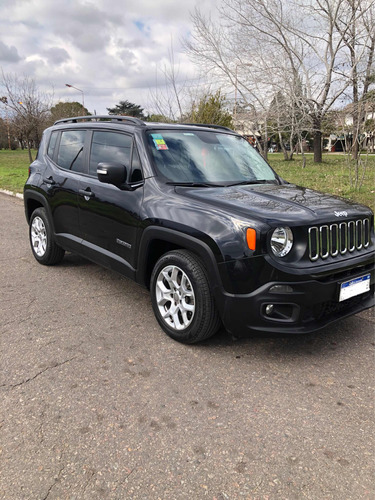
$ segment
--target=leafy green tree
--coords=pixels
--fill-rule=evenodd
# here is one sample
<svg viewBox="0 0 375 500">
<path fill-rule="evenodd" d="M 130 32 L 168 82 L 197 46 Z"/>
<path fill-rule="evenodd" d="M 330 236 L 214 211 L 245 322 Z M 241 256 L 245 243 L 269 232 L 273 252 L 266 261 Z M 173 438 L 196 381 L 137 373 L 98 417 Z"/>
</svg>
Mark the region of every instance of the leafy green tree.
<svg viewBox="0 0 375 500">
<path fill-rule="evenodd" d="M 161 114 L 151 114 L 146 117 L 146 121 L 151 122 L 170 123 L 171 123 L 171 119 Z"/>
<path fill-rule="evenodd" d="M 75 117 L 80 116 L 88 116 L 92 114 L 86 109 L 88 108 L 83 108 L 82 104 L 78 102 L 60 102 L 53 106 L 50 111 L 51 113 L 51 119 L 52 123 L 59 119 Z"/>
<path fill-rule="evenodd" d="M 143 108 L 139 105 L 137 105 L 126 100 L 127 101 L 120 101 L 115 107 L 111 108 L 107 108 L 108 113 L 110 114 L 128 116 L 135 117 L 141 119 L 145 119 L 145 115 L 143 113 Z"/>
<path fill-rule="evenodd" d="M 224 96 L 222 96 L 220 90 L 215 93 L 216 94 L 208 93 L 203 96 L 198 103 L 193 103 L 191 111 L 183 118 L 185 122 L 208 124 L 213 124 L 233 128 L 232 117 L 226 107 L 226 101 Z"/>
</svg>

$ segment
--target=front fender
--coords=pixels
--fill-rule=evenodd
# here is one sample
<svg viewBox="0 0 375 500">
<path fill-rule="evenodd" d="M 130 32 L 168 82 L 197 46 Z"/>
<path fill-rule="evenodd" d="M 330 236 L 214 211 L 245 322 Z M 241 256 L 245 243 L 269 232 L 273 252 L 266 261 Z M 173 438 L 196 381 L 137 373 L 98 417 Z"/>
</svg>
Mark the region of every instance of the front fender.
<svg viewBox="0 0 375 500">
<path fill-rule="evenodd" d="M 150 272 L 161 255 L 152 255 L 152 247 L 154 242 L 159 242 L 171 245 L 172 248 L 181 248 L 189 250 L 195 254 L 200 258 L 204 265 L 209 277 L 211 288 L 214 294 L 216 289 L 222 288 L 222 284 L 217 265 L 217 261 L 223 261 L 221 253 L 215 242 L 211 241 L 209 244 L 196 237 L 170 228 L 150 226 L 143 231 L 140 241 L 138 256 L 138 261 L 136 277 L 136 281 L 144 286 L 148 287 Z"/>
</svg>

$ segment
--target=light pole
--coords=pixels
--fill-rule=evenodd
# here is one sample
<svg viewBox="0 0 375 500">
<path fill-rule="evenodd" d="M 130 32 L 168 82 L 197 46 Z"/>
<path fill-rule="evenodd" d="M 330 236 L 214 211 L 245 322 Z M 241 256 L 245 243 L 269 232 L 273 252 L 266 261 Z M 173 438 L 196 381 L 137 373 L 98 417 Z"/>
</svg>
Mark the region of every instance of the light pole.
<svg viewBox="0 0 375 500">
<path fill-rule="evenodd" d="M 83 112 L 83 116 L 85 115 L 85 111 L 84 98 L 84 94 L 83 90 L 80 89 L 70 84 L 65 84 L 67 87 L 72 88 L 82 93 L 82 104 Z"/>
</svg>

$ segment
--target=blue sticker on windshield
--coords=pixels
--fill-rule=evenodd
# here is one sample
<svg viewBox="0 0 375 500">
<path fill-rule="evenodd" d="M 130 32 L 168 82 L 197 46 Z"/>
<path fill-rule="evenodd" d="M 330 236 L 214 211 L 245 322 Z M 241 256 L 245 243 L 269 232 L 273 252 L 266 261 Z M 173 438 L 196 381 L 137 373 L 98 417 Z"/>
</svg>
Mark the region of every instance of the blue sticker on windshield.
<svg viewBox="0 0 375 500">
<path fill-rule="evenodd" d="M 162 135 L 160 134 L 151 134 L 152 137 L 157 150 L 168 150 L 168 148 L 166 144 Z"/>
</svg>

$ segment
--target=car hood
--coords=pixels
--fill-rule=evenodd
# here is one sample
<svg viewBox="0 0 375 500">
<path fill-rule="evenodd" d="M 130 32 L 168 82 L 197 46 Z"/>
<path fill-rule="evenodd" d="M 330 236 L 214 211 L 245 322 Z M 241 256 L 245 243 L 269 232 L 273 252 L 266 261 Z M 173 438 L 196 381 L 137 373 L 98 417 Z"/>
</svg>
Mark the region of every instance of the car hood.
<svg viewBox="0 0 375 500">
<path fill-rule="evenodd" d="M 264 184 L 260 185 L 238 186 L 218 188 L 193 188 L 177 187 L 176 190 L 180 195 L 213 205 L 228 212 L 244 215 L 248 217 L 254 217 L 271 222 L 289 222 L 294 225 L 302 221 L 307 223 L 352 218 L 364 215 L 368 216 L 372 213 L 367 207 L 341 198 L 291 184 L 276 185 L 272 184 Z"/>
</svg>

